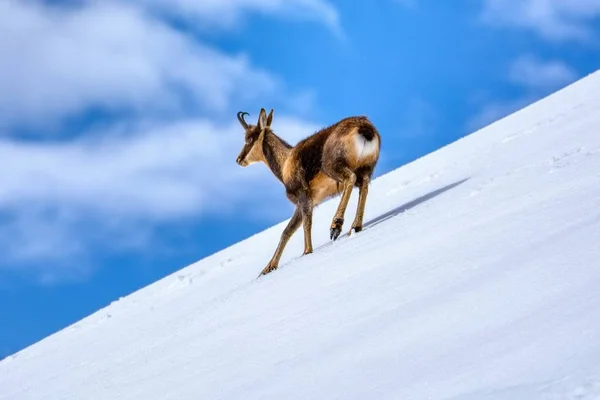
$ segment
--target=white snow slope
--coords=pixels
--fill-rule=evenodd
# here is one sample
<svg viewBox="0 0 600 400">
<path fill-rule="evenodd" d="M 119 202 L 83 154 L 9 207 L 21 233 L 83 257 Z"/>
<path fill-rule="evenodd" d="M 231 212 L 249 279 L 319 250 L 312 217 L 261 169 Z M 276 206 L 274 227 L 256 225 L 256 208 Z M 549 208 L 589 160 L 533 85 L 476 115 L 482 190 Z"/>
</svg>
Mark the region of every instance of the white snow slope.
<svg viewBox="0 0 600 400">
<path fill-rule="evenodd" d="M 116 302 L 85 319 L 4 360 L 0 365 L 0 400 L 59 400 L 326 399 L 436 399 L 471 400 L 600 399 L 600 75 L 599 71 L 533 105 L 372 182 L 365 218 L 367 230 L 332 243 L 328 240 L 329 225 L 339 197 L 317 208 L 313 227 L 316 253 L 302 258 L 303 241 L 300 229 L 289 244 L 280 269 L 265 277 L 255 279 L 270 257 L 286 221 L 221 251 Z M 343 230 L 349 229 L 358 197 L 354 191 Z"/>
</svg>

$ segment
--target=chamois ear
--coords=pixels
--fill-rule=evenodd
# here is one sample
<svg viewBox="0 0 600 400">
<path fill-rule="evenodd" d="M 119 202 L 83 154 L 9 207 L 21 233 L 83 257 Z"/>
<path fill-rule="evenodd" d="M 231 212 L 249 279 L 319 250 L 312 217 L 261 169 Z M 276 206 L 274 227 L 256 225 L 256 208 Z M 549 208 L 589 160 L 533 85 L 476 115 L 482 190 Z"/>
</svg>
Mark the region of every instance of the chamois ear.
<svg viewBox="0 0 600 400">
<path fill-rule="evenodd" d="M 268 126 L 267 122 L 267 118 L 266 111 L 264 108 L 261 108 L 258 118 L 258 125 L 261 130 L 266 128 Z"/>
<path fill-rule="evenodd" d="M 269 114 L 267 118 L 266 126 L 269 127 L 271 126 L 273 118 L 273 114 L 274 110 L 272 109 L 271 109 Z"/>
</svg>

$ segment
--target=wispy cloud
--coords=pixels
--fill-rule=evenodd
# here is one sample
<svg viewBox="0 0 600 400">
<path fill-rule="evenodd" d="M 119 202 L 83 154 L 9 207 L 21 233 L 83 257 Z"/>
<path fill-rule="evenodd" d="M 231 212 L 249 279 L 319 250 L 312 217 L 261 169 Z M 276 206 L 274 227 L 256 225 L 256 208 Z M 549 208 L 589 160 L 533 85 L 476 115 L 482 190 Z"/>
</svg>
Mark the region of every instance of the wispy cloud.
<svg viewBox="0 0 600 400">
<path fill-rule="evenodd" d="M 324 24 L 335 33 L 341 32 L 340 18 L 336 8 L 329 2 L 325 0 L 207 0 L 200 1 L 191 0 L 141 0 L 141 3 L 155 11 L 178 16 L 187 20 L 195 20 L 202 23 L 199 29 L 217 28 L 226 29 L 234 29 L 243 23 L 243 17 L 253 13 L 283 17 L 295 20 L 307 20 Z"/>
<path fill-rule="evenodd" d="M 162 7 L 169 7 L 170 15 L 191 13 L 207 23 L 223 24 L 223 13 L 237 22 L 245 10 L 280 15 L 300 10 L 294 17 L 311 18 L 323 24 L 337 23 L 337 13 L 328 3 L 318 0 L 209 2 L 146 0 L 136 5 L 115 1 L 48 4 L 36 1 L 7 0 L 0 3 L 0 153 L 0 252 L 0 270 L 22 268 L 48 284 L 69 276 L 86 276 L 93 250 L 119 251 L 147 246 L 156 236 L 156 226 L 230 212 L 251 202 L 268 200 L 274 207 L 287 201 L 265 167 L 241 169 L 234 160 L 243 142 L 242 131 L 234 116 L 240 106 L 257 118 L 259 106 L 276 106 L 274 128 L 292 143 L 318 128 L 312 123 L 278 110 L 301 105 L 308 111 L 315 97 L 309 88 L 298 93 L 289 93 L 280 77 L 255 67 L 247 54 L 230 54 L 212 47 L 163 20 Z M 68 118 L 82 116 L 91 109 L 110 115 L 97 126 L 89 126 L 60 141 L 47 136 L 49 131 L 60 132 Z M 17 134 L 23 126 L 34 129 L 37 138 L 25 140 Z"/>
<path fill-rule="evenodd" d="M 467 130 L 473 131 L 510 114 L 571 83 L 578 78 L 577 72 L 565 63 L 559 60 L 546 60 L 530 55 L 523 55 L 514 60 L 510 65 L 506 74 L 506 81 L 519 87 L 523 92 L 520 96 L 506 100 L 494 100 L 485 102 L 478 113 L 467 122 Z"/>
<path fill-rule="evenodd" d="M 418 6 L 418 0 L 392 0 L 396 3 L 409 9 L 416 9 Z"/>
<path fill-rule="evenodd" d="M 581 0 L 577 1 L 555 0 L 483 0 L 482 21 L 496 27 L 506 27 L 527 30 L 535 33 L 545 40 L 556 41 L 588 41 L 594 37 L 593 23 L 600 15 L 600 0 Z"/>
<path fill-rule="evenodd" d="M 466 126 L 466 131 L 471 132 L 477 130 L 486 126 L 530 104 L 539 98 L 529 95 L 528 95 L 514 99 L 504 100 L 494 100 L 486 102 L 480 107 L 479 111 L 468 120 Z"/>
<path fill-rule="evenodd" d="M 90 261 L 85 247 L 91 244 L 83 238 L 89 234 L 85 229 L 75 230 L 75 221 L 71 219 L 69 208 L 56 209 L 42 208 L 30 205 L 13 209 L 5 209 L 0 215 L 1 226 L 0 231 L 0 250 L 3 256 L 0 262 L 0 277 L 4 273 L 11 272 L 43 284 L 53 283 L 60 279 L 69 280 L 75 280 L 85 277 L 90 270 Z"/>
<path fill-rule="evenodd" d="M 545 61 L 532 55 L 525 55 L 516 59 L 510 67 L 508 75 L 510 81 L 527 88 L 544 91 L 552 91 L 574 81 L 577 77 L 577 73 L 567 64 L 559 60 L 551 60 Z"/>
<path fill-rule="evenodd" d="M 401 136 L 409 138 L 423 138 L 433 135 L 438 127 L 440 116 L 439 111 L 429 102 L 422 98 L 417 97 L 412 99 L 398 117 L 399 126 L 402 126 L 402 131 Z"/>
</svg>

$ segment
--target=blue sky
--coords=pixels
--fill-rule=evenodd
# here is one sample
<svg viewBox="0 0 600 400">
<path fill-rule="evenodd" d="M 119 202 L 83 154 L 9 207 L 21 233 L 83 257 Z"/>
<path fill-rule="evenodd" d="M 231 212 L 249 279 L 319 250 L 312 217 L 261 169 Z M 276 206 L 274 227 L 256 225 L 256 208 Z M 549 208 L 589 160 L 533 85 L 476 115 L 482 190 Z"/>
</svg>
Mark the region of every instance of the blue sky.
<svg viewBox="0 0 600 400">
<path fill-rule="evenodd" d="M 383 156 L 375 175 L 385 173 L 445 145 L 596 70 L 600 64 L 599 39 L 600 0 L 581 2 L 518 0 L 477 0 L 446 2 L 419 0 L 386 0 L 355 3 L 318 0 L 216 0 L 64 1 L 6 0 L 0 4 L 0 280 L 0 358 L 17 351 L 116 300 L 195 261 L 289 217 L 292 210 L 276 180 L 263 167 L 240 168 L 233 162 L 242 144 L 242 134 L 234 113 L 243 109 L 256 119 L 260 107 L 275 108 L 274 129 L 291 143 L 349 114 L 367 114 L 384 137 Z"/>
</svg>

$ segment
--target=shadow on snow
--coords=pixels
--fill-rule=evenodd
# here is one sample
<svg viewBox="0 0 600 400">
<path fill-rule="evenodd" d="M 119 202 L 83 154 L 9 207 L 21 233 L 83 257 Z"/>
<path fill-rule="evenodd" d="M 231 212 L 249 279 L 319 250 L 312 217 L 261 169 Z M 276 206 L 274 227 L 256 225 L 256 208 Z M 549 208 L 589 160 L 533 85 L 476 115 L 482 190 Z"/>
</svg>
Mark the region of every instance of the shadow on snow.
<svg viewBox="0 0 600 400">
<path fill-rule="evenodd" d="M 383 214 L 378 216 L 363 224 L 363 231 L 394 217 L 404 212 L 422 204 L 458 186 L 468 180 L 470 178 L 466 178 L 440 188 L 421 196 L 409 202 L 403 204 Z M 335 243 L 336 242 L 330 241 L 316 248 L 315 251 Z M 338 241 L 343 238 L 348 236 L 348 231 L 340 236 L 337 240 Z"/>
</svg>

